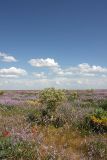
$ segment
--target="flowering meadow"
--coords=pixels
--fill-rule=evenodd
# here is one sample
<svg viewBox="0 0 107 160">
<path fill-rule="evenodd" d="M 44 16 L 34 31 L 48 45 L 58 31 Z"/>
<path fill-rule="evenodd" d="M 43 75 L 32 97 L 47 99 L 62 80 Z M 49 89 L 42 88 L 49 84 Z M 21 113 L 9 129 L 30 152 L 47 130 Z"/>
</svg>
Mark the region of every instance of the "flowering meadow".
<svg viewBox="0 0 107 160">
<path fill-rule="evenodd" d="M 0 91 L 0 160 L 107 160 L 107 90 L 69 90 L 60 90 L 52 88 L 48 88 L 41 91 L 37 90 L 15 91 Z"/>
</svg>

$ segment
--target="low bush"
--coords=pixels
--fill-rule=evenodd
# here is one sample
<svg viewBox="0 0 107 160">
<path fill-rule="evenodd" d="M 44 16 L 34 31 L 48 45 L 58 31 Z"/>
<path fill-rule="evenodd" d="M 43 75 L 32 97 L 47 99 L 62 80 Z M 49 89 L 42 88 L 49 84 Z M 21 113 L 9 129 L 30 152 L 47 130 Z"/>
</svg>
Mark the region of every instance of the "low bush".
<svg viewBox="0 0 107 160">
<path fill-rule="evenodd" d="M 73 92 L 69 94 L 71 95 L 68 96 L 68 101 L 70 102 L 71 100 L 71 102 L 77 99 L 78 97 L 78 93 L 77 92 Z"/>
<path fill-rule="evenodd" d="M 106 118 L 107 117 L 107 113 L 104 109 L 100 108 L 99 108 L 95 110 L 94 116 L 97 118 L 101 119 L 102 118 Z"/>
<path fill-rule="evenodd" d="M 44 126 L 52 125 L 57 128 L 62 127 L 63 126 L 65 122 L 64 123 L 64 119 L 63 119 L 55 113 L 53 112 L 49 112 L 49 109 L 48 111 L 46 107 L 45 109 L 36 110 L 32 112 L 27 115 L 27 121 L 30 123 L 36 123 L 38 125 L 46 125 Z"/>
<path fill-rule="evenodd" d="M 28 160 L 33 159 L 37 159 L 38 157 L 37 152 L 37 148 L 36 144 L 25 142 L 27 141 L 21 141 L 14 144 L 11 138 L 7 138 L 0 140 L 0 158 L 1 160 L 5 160 L 10 159 L 10 160 L 15 159 L 15 160 L 24 159 Z"/>
<path fill-rule="evenodd" d="M 54 119 L 52 123 L 53 124 L 55 128 L 64 127 L 62 126 L 66 123 L 65 122 L 61 117 L 58 117 Z"/>
<path fill-rule="evenodd" d="M 83 129 L 87 130 L 88 132 L 92 132 L 103 133 L 107 132 L 107 112 L 106 112 L 101 108 L 95 110 L 94 114 L 93 114 L 86 116 L 82 124 L 80 124 L 80 128 Z"/>
<path fill-rule="evenodd" d="M 41 120 L 42 120 L 41 117 L 41 112 L 39 110 L 35 109 L 35 111 L 30 112 L 27 116 L 27 120 L 29 123 L 33 123 L 34 122 L 38 124 L 40 124 Z"/>
<path fill-rule="evenodd" d="M 102 108 L 106 111 L 107 111 L 107 100 L 105 100 L 98 106 Z"/>
<path fill-rule="evenodd" d="M 90 117 L 90 124 L 91 122 L 93 129 L 94 127 L 94 131 L 101 132 L 107 132 L 107 112 L 105 111 L 101 108 L 97 109 L 96 108 L 95 114 Z"/>
<path fill-rule="evenodd" d="M 42 104 L 46 105 L 48 110 L 53 111 L 55 111 L 58 105 L 60 105 L 65 99 L 65 93 L 61 90 L 53 88 L 46 88 L 48 89 L 43 89 L 45 90 L 41 91 L 40 96 L 40 100 L 42 103 Z"/>
<path fill-rule="evenodd" d="M 4 91 L 0 91 L 0 95 L 3 95 L 4 93 Z"/>
<path fill-rule="evenodd" d="M 89 142 L 88 142 L 84 145 L 84 149 L 82 149 L 86 151 L 84 152 L 86 157 L 90 160 L 106 160 L 107 156 L 107 148 L 106 141 L 100 140 L 102 139 L 97 139 L 97 140 Z"/>
</svg>

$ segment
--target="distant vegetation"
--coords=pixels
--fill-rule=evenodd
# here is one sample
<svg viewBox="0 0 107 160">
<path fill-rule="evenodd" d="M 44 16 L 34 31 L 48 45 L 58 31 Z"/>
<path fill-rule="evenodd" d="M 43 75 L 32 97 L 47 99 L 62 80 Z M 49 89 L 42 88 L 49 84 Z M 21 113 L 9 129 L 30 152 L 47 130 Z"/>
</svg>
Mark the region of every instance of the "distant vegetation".
<svg viewBox="0 0 107 160">
<path fill-rule="evenodd" d="M 3 95 L 4 93 L 4 91 L 0 91 L 0 95 Z"/>
</svg>

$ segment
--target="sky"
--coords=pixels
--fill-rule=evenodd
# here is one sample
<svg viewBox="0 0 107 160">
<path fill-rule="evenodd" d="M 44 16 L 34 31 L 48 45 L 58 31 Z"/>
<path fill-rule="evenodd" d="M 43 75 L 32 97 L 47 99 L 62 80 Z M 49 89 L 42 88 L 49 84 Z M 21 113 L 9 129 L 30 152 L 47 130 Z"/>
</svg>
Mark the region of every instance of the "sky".
<svg viewBox="0 0 107 160">
<path fill-rule="evenodd" d="M 0 0 L 0 89 L 39 89 L 51 87 L 70 89 L 107 89 L 107 21 L 107 0 L 48 0 Z"/>
</svg>

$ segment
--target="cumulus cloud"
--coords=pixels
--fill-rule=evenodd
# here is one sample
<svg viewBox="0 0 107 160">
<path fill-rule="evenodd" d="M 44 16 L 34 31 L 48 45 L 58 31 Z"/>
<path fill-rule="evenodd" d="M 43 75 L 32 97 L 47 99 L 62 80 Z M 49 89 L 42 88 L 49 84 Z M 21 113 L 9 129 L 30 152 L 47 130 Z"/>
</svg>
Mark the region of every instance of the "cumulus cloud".
<svg viewBox="0 0 107 160">
<path fill-rule="evenodd" d="M 67 68 L 63 69 L 60 67 L 58 67 L 52 68 L 52 71 L 56 74 L 60 76 L 75 76 L 73 75 L 78 76 L 76 75 L 81 76 L 87 76 L 91 77 L 102 74 L 107 74 L 107 68 L 99 66 L 93 65 L 92 66 L 86 63 L 83 63 L 76 66 L 74 66 Z"/>
<path fill-rule="evenodd" d="M 7 69 L 7 68 L 0 69 L 0 77 L 14 78 L 17 78 L 18 77 L 27 75 L 27 73 L 24 69 L 12 67 L 10 68 Z"/>
<path fill-rule="evenodd" d="M 41 79 L 46 78 L 47 78 L 47 77 L 44 72 L 38 73 L 34 72 L 33 75 L 35 78 L 43 78 Z"/>
<path fill-rule="evenodd" d="M 75 73 L 82 73 L 85 74 L 83 73 L 90 74 L 94 74 L 103 73 L 107 73 L 107 68 L 105 68 L 100 66 L 92 65 L 92 66 L 87 63 L 83 63 L 81 64 L 80 64 L 76 67 L 71 67 L 66 70 L 71 71 Z"/>
<path fill-rule="evenodd" d="M 1 53 L 0 51 L 0 59 L 5 62 L 16 62 L 17 61 L 15 57 L 7 55 L 6 53 Z"/>
<path fill-rule="evenodd" d="M 86 63 L 84 64 L 80 64 L 79 67 L 83 72 L 92 73 L 107 73 L 107 68 L 102 68 L 104 67 L 94 65 L 90 66 L 90 65 Z"/>
<path fill-rule="evenodd" d="M 59 76 L 71 76 L 73 73 L 70 71 L 65 70 L 67 69 L 63 69 L 59 66 L 57 67 L 51 68 L 54 73 Z"/>
<path fill-rule="evenodd" d="M 55 60 L 50 58 L 44 59 L 40 58 L 42 59 L 32 59 L 28 61 L 29 64 L 35 67 L 58 67 L 58 63 L 56 62 L 55 61 Z"/>
</svg>

